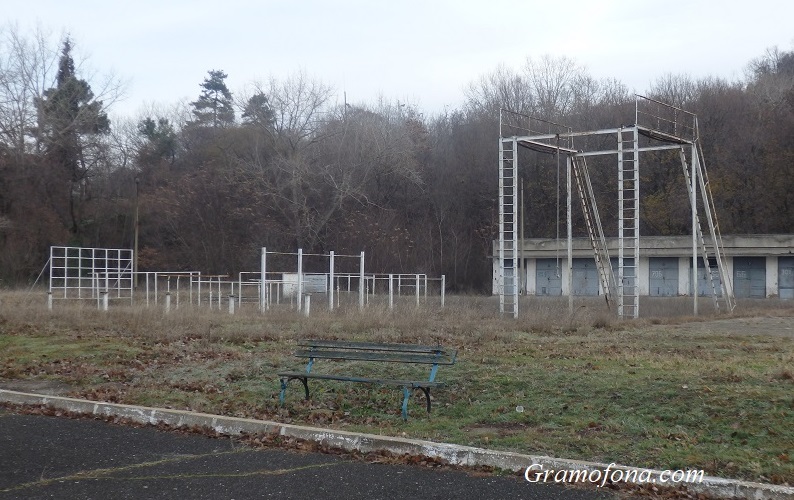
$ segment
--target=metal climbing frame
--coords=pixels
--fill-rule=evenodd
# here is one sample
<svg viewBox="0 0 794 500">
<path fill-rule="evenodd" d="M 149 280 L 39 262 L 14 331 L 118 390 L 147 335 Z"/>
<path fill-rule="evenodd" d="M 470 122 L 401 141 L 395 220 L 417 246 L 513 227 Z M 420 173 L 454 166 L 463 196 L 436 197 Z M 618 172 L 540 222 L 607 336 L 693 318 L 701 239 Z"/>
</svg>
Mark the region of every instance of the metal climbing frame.
<svg viewBox="0 0 794 500">
<path fill-rule="evenodd" d="M 728 269 L 699 138 L 697 116 L 681 109 L 637 94 L 635 104 L 635 125 L 593 131 L 573 132 L 570 128 L 504 110 L 500 113 L 499 174 L 499 266 L 498 286 L 501 312 L 518 317 L 518 291 L 516 276 L 520 256 L 517 227 L 516 185 L 518 177 L 518 146 L 544 153 L 567 155 L 567 290 L 572 311 L 572 237 L 571 222 L 572 176 L 576 183 L 601 282 L 601 289 L 610 305 L 612 295 L 617 295 L 617 313 L 620 318 L 637 318 L 639 314 L 640 184 L 639 165 L 641 152 L 679 149 L 689 195 L 692 215 L 693 267 L 692 275 L 693 291 L 697 290 L 697 261 L 700 254 L 711 282 L 715 308 L 731 312 L 735 306 L 734 294 Z M 585 157 L 614 154 L 617 158 L 618 206 L 618 267 L 617 278 L 613 273 L 585 159 Z M 614 137 L 615 149 L 573 150 L 573 137 L 590 145 L 589 138 Z M 705 238 L 698 213 L 700 204 L 708 224 L 709 238 Z M 716 283 L 709 266 L 712 259 L 716 262 L 719 279 Z M 697 315 L 697 293 L 693 293 L 693 309 Z M 546 130 L 538 131 L 537 124 L 545 126 Z"/>
<path fill-rule="evenodd" d="M 501 267 L 499 282 L 500 312 L 510 314 L 516 319 L 518 315 L 518 271 L 517 263 L 519 258 L 517 245 L 518 227 L 518 208 L 516 192 L 518 186 L 517 169 L 518 154 L 516 140 L 500 141 L 499 182 L 499 256 Z"/>
<path fill-rule="evenodd" d="M 499 225 L 498 256 L 500 264 L 497 279 L 500 302 L 500 312 L 517 318 L 519 313 L 519 293 L 520 285 L 519 272 L 526 272 L 520 264 L 522 258 L 519 237 L 518 218 L 518 154 L 519 146 L 559 155 L 576 152 L 571 148 L 571 129 L 550 121 L 539 119 L 518 113 L 501 110 L 500 116 L 499 167 Z M 544 137 L 536 141 L 531 141 L 527 139 L 535 134 Z"/>
<path fill-rule="evenodd" d="M 638 126 L 627 128 L 621 127 L 618 131 L 618 240 L 619 244 L 617 285 L 618 293 L 618 316 L 622 318 L 638 318 L 639 304 L 638 274 L 639 254 L 639 139 Z"/>
<path fill-rule="evenodd" d="M 106 293 L 110 299 L 126 299 L 132 301 L 133 285 L 132 265 L 133 261 L 133 251 L 129 249 L 118 249 L 75 247 L 51 246 L 49 261 L 49 292 L 54 299 L 98 299 L 101 293 Z"/>
</svg>

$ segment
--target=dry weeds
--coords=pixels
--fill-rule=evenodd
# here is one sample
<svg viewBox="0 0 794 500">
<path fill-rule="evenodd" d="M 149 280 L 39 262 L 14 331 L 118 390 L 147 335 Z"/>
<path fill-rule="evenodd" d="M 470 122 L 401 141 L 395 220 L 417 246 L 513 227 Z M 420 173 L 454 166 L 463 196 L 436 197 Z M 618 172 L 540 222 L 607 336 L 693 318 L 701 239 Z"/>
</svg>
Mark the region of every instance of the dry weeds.
<svg viewBox="0 0 794 500">
<path fill-rule="evenodd" d="M 685 299 L 644 300 L 640 310 L 649 315 L 637 321 L 617 321 L 600 299 L 577 299 L 574 314 L 568 314 L 567 299 L 523 298 L 521 320 L 499 318 L 495 297 L 448 297 L 446 309 L 427 304 L 417 308 L 408 300 L 393 311 L 373 303 L 363 314 L 355 308 L 332 313 L 322 311 L 316 302 L 308 319 L 282 307 L 262 315 L 249 303 L 232 316 L 225 311 L 183 307 L 166 314 L 161 308 L 112 304 L 109 312 L 98 311 L 95 303 L 57 302 L 53 311 L 47 311 L 42 293 L 0 292 L 0 385 L 19 387 L 48 380 L 69 388 L 68 395 L 125 403 L 159 406 L 409 436 L 525 452 L 663 468 L 702 468 L 711 474 L 779 483 L 794 483 L 794 376 L 794 304 L 781 301 L 744 301 L 730 319 L 715 316 L 703 298 L 700 317 L 691 317 L 691 302 Z M 435 393 L 433 414 L 425 416 L 419 396 L 411 402 L 409 422 L 401 421 L 398 390 L 333 382 L 313 384 L 313 399 L 305 403 L 297 386 L 289 388 L 286 408 L 278 408 L 277 370 L 300 366 L 290 355 L 296 339 L 306 337 L 353 339 L 399 342 L 442 343 L 459 349 L 459 363 L 438 373 L 448 387 Z M 325 363 L 323 370 L 339 369 L 335 363 Z M 387 374 L 397 367 L 378 367 Z"/>
</svg>

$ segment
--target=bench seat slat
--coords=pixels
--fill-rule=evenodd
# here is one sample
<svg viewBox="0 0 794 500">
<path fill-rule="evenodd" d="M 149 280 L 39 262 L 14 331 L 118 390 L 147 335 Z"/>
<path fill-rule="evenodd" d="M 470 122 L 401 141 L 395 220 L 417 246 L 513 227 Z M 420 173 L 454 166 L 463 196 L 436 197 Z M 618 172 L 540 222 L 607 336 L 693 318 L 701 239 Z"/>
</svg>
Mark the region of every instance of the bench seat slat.
<svg viewBox="0 0 794 500">
<path fill-rule="evenodd" d="M 391 352 L 356 351 L 352 350 L 307 349 L 297 350 L 293 355 L 303 358 L 330 359 L 357 361 L 376 361 L 406 363 L 450 365 L 455 362 L 448 356 L 441 356 L 437 357 L 431 354 L 422 354 Z"/>
<path fill-rule="evenodd" d="M 280 377 L 303 378 L 314 379 L 333 380 L 354 382 L 367 383 L 386 385 L 416 387 L 442 387 L 446 384 L 442 382 L 435 382 L 404 380 L 371 378 L 361 377 L 352 377 L 339 375 L 321 374 L 314 374 L 302 372 L 286 372 L 277 374 Z"/>
</svg>

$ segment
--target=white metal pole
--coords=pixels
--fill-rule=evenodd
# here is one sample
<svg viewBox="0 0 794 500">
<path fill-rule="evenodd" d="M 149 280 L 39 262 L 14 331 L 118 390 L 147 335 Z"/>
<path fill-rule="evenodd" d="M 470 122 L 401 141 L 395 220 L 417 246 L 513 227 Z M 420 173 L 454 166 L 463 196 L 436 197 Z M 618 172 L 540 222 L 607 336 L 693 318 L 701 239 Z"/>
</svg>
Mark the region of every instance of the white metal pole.
<svg viewBox="0 0 794 500">
<path fill-rule="evenodd" d="M 171 300 L 170 292 L 167 292 L 165 296 L 165 312 L 168 313 L 170 312 Z"/>
<path fill-rule="evenodd" d="M 269 290 L 266 283 L 266 247 L 262 247 L 261 259 L 260 274 L 260 312 L 265 312 L 268 306 L 268 294 Z"/>
<path fill-rule="evenodd" d="M 567 236 L 567 271 L 568 296 L 569 314 L 573 315 L 573 301 L 572 258 L 572 164 L 571 157 L 568 155 L 566 163 L 566 189 L 567 193 L 566 200 L 566 214 Z"/>
<path fill-rule="evenodd" d="M 518 249 L 519 253 L 518 264 L 517 269 L 519 273 L 519 278 L 518 283 L 520 295 L 524 295 L 526 288 L 525 263 L 524 256 L 524 181 L 522 176 L 519 182 L 521 182 L 520 189 L 520 216 L 519 239 Z"/>
<path fill-rule="evenodd" d="M 442 275 L 441 278 L 441 307 L 444 308 L 445 306 L 445 275 Z"/>
<path fill-rule="evenodd" d="M 334 263 L 335 256 L 334 251 L 329 251 L 329 276 L 328 285 L 329 305 L 329 309 L 331 312 L 334 308 Z"/>
<path fill-rule="evenodd" d="M 365 299 L 365 283 L 364 272 L 365 256 L 364 251 L 361 251 L 360 258 L 359 283 L 359 309 L 362 310 L 364 309 Z"/>
<path fill-rule="evenodd" d="M 228 310 L 230 315 L 234 315 L 235 311 L 235 296 L 233 295 L 229 295 L 228 300 Z"/>
<path fill-rule="evenodd" d="M 303 280 L 303 270 L 302 272 L 303 260 L 302 250 L 300 247 L 297 252 L 297 311 L 301 312 L 302 308 Z"/>
<path fill-rule="evenodd" d="M 393 300 L 394 296 L 393 291 L 393 275 L 389 273 L 388 277 L 389 283 L 389 310 L 393 310 L 394 306 L 394 302 Z"/>
<path fill-rule="evenodd" d="M 697 262 L 698 258 L 697 253 L 697 198 L 696 194 L 697 184 L 697 171 L 695 161 L 696 149 L 693 144 L 691 156 L 691 205 L 692 235 L 692 253 L 693 257 L 692 264 L 692 277 L 693 303 L 693 315 L 698 316 L 698 267 Z M 704 261 L 704 272 L 706 268 L 706 264 Z M 710 279 L 709 275 L 706 279 Z"/>
<path fill-rule="evenodd" d="M 419 306 L 420 300 L 420 275 L 416 273 L 415 280 L 415 287 L 416 305 Z"/>
</svg>

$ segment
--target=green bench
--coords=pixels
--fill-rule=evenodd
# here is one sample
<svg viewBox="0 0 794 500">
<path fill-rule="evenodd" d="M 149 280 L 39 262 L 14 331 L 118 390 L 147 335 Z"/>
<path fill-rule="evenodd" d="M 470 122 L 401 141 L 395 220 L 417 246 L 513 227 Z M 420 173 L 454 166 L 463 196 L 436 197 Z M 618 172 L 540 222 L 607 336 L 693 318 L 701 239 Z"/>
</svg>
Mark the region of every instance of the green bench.
<svg viewBox="0 0 794 500">
<path fill-rule="evenodd" d="M 457 351 L 446 349 L 441 346 L 432 346 L 408 344 L 315 340 L 300 340 L 294 354 L 297 358 L 308 359 L 305 370 L 300 372 L 286 372 L 278 373 L 281 386 L 279 404 L 283 406 L 288 382 L 292 380 L 298 380 L 303 384 L 306 400 L 310 397 L 308 379 L 330 380 L 395 386 L 403 388 L 402 417 L 407 421 L 408 411 L 407 406 L 411 392 L 417 389 L 425 393 L 427 412 L 431 411 L 430 391 L 434 388 L 444 387 L 444 383 L 435 380 L 439 366 L 455 364 Z M 317 360 L 357 361 L 372 362 L 370 367 L 377 373 L 379 363 L 423 364 L 431 366 L 429 376 L 426 380 L 405 380 L 337 374 L 319 374 L 312 371 Z"/>
</svg>

